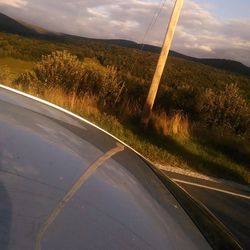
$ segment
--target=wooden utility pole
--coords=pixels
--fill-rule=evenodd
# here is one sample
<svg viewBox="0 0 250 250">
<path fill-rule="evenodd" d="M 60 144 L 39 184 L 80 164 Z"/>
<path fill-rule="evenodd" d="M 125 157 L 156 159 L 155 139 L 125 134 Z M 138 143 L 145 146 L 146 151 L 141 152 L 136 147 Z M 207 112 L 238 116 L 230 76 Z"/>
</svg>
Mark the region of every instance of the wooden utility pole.
<svg viewBox="0 0 250 250">
<path fill-rule="evenodd" d="M 159 85 L 162 75 L 166 62 L 169 52 L 171 44 L 174 34 L 177 23 L 179 19 L 180 14 L 183 4 L 183 0 L 176 0 L 168 26 L 165 38 L 163 44 L 161 52 L 153 79 L 150 88 L 146 102 L 143 109 L 142 117 L 141 122 L 143 126 L 143 127 L 147 127 L 149 122 L 156 95 L 158 90 Z"/>
</svg>

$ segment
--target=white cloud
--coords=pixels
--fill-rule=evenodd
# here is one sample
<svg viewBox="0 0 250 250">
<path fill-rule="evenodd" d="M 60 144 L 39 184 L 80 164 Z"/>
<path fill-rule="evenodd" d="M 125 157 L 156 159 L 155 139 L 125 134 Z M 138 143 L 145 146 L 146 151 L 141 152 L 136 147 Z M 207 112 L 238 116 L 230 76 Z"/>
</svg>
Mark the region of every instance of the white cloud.
<svg viewBox="0 0 250 250">
<path fill-rule="evenodd" d="M 250 30 L 250 19 L 225 20 L 221 20 L 210 12 L 190 0 L 186 2 L 176 32 L 172 48 L 180 52 L 199 57 L 204 57 L 223 58 L 237 60 L 249 65 L 250 65 L 250 35 L 248 31 Z"/>
<path fill-rule="evenodd" d="M 12 7 L 19 8 L 24 6 L 27 5 L 28 2 L 24 0 L 0 0 L 0 6 L 3 5 L 7 5 Z"/>
<path fill-rule="evenodd" d="M 0 0 L 0 4 L 5 13 L 35 24 L 43 26 L 48 29 L 56 31 L 97 38 L 117 38 L 128 39 L 141 42 L 143 37 L 152 17 L 162 1 L 148 0 L 84 0 L 13 0 Z M 205 5 L 200 5 L 191 0 L 186 0 L 182 11 L 180 20 L 175 34 L 172 49 L 192 56 L 203 57 L 214 57 L 238 60 L 246 64 L 250 65 L 250 29 L 250 19 L 241 19 L 223 20 L 212 14 L 212 9 Z M 174 0 L 170 0 L 162 11 L 155 25 L 147 37 L 146 42 L 157 45 L 161 45 L 164 37 L 167 24 L 173 5 Z M 24 6 L 21 10 L 12 7 Z"/>
</svg>

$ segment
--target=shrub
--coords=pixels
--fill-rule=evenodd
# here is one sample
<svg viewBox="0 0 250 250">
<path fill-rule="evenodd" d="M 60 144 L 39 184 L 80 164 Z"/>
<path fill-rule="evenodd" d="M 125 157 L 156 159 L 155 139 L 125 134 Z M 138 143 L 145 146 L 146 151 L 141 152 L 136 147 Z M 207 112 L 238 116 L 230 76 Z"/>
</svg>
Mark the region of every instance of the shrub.
<svg viewBox="0 0 250 250">
<path fill-rule="evenodd" d="M 37 63 L 33 69 L 40 83 L 44 85 L 45 87 L 50 86 L 57 86 L 57 85 L 62 87 L 66 90 L 70 90 L 75 89 L 79 86 L 82 80 L 83 74 L 83 70 L 82 63 L 78 60 L 76 56 L 73 55 L 66 51 L 54 51 L 51 55 L 43 56 L 41 62 Z"/>
<path fill-rule="evenodd" d="M 102 80 L 104 73 L 105 75 L 106 67 L 102 66 L 96 59 L 86 58 L 85 58 L 83 62 L 83 70 L 84 70 L 82 83 L 79 89 L 81 91 L 86 92 L 90 92 L 91 94 L 98 95 L 101 91 Z"/>
<path fill-rule="evenodd" d="M 124 84 L 119 77 L 116 68 L 112 66 L 107 66 L 107 67 L 102 77 L 101 82 L 101 87 L 99 95 L 100 101 L 101 103 L 105 105 L 112 106 L 118 103 L 121 98 L 122 93 L 124 89 Z"/>
<path fill-rule="evenodd" d="M 203 121 L 209 126 L 218 126 L 231 129 L 237 134 L 244 134 L 250 124 L 250 110 L 249 105 L 241 94 L 239 89 L 236 84 L 229 84 L 231 85 L 226 85 L 224 89 L 220 90 L 216 90 L 207 89 L 202 96 L 200 103 L 201 113 Z"/>
<path fill-rule="evenodd" d="M 2 66 L 0 69 L 0 82 L 9 82 L 10 78 L 10 71 L 8 67 L 6 66 Z"/>
<path fill-rule="evenodd" d="M 33 71 L 27 71 L 23 73 L 20 73 L 18 77 L 14 80 L 14 84 L 15 83 L 21 86 L 23 90 L 33 89 L 34 90 L 38 91 L 39 83 L 37 82 L 39 82 L 36 75 Z"/>
<path fill-rule="evenodd" d="M 25 88 L 29 88 L 31 89 L 36 88 L 38 93 L 43 91 L 48 88 L 60 87 L 68 93 L 73 93 L 72 103 L 74 103 L 76 96 L 83 92 L 93 94 L 99 96 L 99 103 L 107 107 L 113 106 L 120 101 L 124 89 L 124 85 L 119 76 L 116 68 L 112 66 L 103 67 L 97 60 L 86 58 L 83 62 L 77 59 L 78 58 L 66 51 L 54 51 L 51 55 L 43 56 L 41 61 L 36 64 L 31 72 L 26 72 L 19 75 L 15 82 Z"/>
<path fill-rule="evenodd" d="M 43 56 L 41 61 L 36 64 L 31 72 L 27 72 L 20 74 L 18 78 L 14 81 L 25 86 L 37 86 L 38 89 L 43 88 L 61 86 L 65 91 L 76 90 L 79 86 L 83 78 L 83 67 L 82 63 L 78 60 L 76 56 L 71 55 L 68 51 L 56 51 L 49 55 Z"/>
<path fill-rule="evenodd" d="M 130 103 L 135 102 L 137 103 L 135 104 L 140 106 L 140 109 L 142 109 L 146 99 L 148 92 L 150 84 L 150 81 L 147 81 L 141 78 L 136 77 L 132 75 L 128 72 L 122 72 L 121 77 L 125 83 L 126 90 L 124 94 L 125 94 L 126 100 L 129 100 Z"/>
<path fill-rule="evenodd" d="M 186 114 L 184 115 L 189 115 L 190 117 L 195 118 L 197 117 L 198 110 L 197 109 L 197 101 L 199 98 L 200 93 L 198 89 L 186 83 L 182 83 L 182 84 L 171 86 L 166 86 L 168 87 L 164 90 L 163 90 L 159 97 L 157 104 L 163 108 L 167 113 L 173 113 L 171 112 L 176 111 Z"/>
</svg>

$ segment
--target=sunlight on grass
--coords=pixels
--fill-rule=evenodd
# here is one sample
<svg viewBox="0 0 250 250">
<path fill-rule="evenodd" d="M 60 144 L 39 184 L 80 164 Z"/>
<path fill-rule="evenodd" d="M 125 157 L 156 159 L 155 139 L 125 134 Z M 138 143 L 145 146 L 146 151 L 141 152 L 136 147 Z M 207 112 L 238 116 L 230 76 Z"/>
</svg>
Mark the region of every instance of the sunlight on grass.
<svg viewBox="0 0 250 250">
<path fill-rule="evenodd" d="M 243 183 L 250 183 L 250 177 L 249 166 L 242 162 L 236 160 L 232 160 L 227 153 L 214 148 L 214 145 L 207 145 L 203 142 L 209 140 L 203 137 L 203 141 L 197 138 L 170 135 L 164 136 L 153 130 L 142 131 L 136 124 L 129 122 L 125 124 L 120 122 L 118 118 L 112 115 L 101 112 L 98 106 L 97 96 L 85 95 L 74 99 L 72 94 L 66 94 L 62 89 L 54 87 L 55 88 L 48 88 L 38 95 L 35 89 L 26 89 L 27 92 L 33 95 L 49 101 L 74 112 L 94 123 L 120 139 L 135 149 L 147 158 L 156 163 L 164 165 L 170 165 L 174 167 L 179 167 L 198 171 L 198 172 L 212 176 L 233 180 Z M 20 86 L 11 84 L 13 85 L 10 86 L 23 90 Z M 239 155 L 240 153 L 235 152 Z"/>
<path fill-rule="evenodd" d="M 24 72 L 25 70 L 29 70 L 33 68 L 34 62 L 17 59 L 11 58 L 0 58 L 0 67 L 6 66 L 10 69 L 12 74 L 18 74 Z"/>
</svg>

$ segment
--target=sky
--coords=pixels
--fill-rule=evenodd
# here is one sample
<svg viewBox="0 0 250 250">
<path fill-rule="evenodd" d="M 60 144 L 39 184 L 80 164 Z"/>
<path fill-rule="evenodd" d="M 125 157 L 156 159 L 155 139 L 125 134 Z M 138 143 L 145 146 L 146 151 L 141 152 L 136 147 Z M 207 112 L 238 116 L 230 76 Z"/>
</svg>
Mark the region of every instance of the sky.
<svg viewBox="0 0 250 250">
<path fill-rule="evenodd" d="M 14 18 L 28 22 L 45 28 L 52 31 L 60 32 L 95 38 L 126 39 L 141 43 L 152 18 L 162 4 L 166 2 L 155 24 L 147 35 L 144 43 L 161 46 L 162 44 L 173 6 L 175 0 L 74 0 L 0 0 L 0 11 Z M 175 34 L 171 49 L 190 56 L 206 58 L 219 58 L 236 60 L 250 66 L 250 0 L 184 0 L 184 4 L 181 15 Z"/>
</svg>

